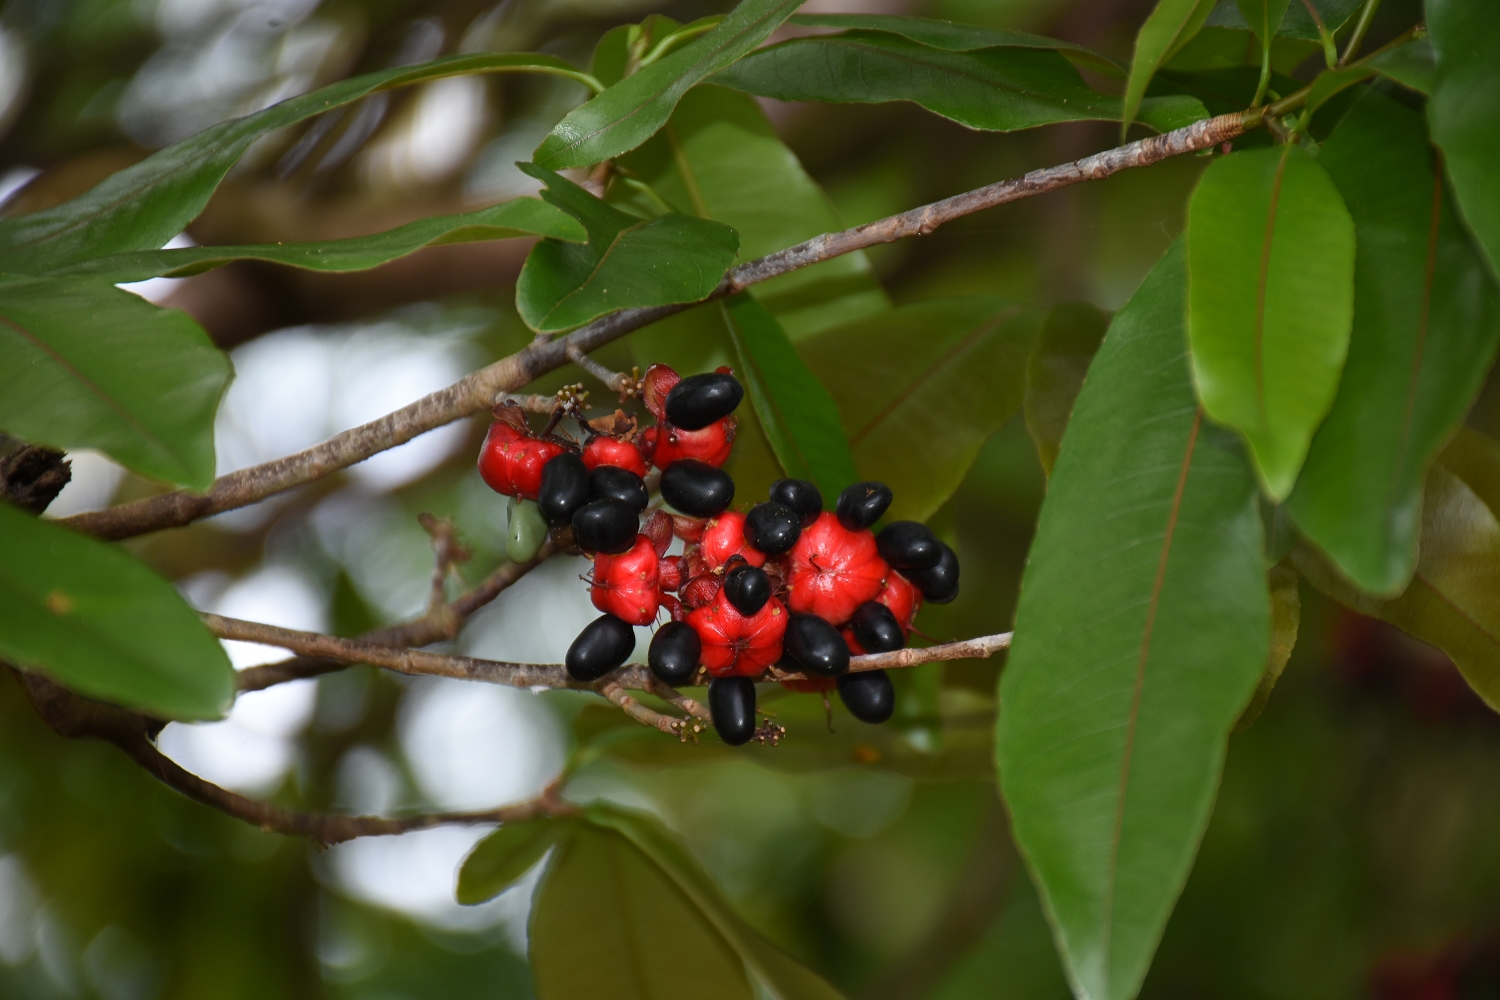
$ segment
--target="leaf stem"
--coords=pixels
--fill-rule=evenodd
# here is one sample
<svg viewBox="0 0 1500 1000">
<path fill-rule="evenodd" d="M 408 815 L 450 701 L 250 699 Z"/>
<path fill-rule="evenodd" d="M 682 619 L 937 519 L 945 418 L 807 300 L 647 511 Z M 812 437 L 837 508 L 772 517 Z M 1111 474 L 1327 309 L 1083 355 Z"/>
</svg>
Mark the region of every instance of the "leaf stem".
<svg viewBox="0 0 1500 1000">
<path fill-rule="evenodd" d="M 1339 61 L 1339 66 L 1347 65 L 1358 53 L 1371 25 L 1375 13 L 1380 4 L 1380 0 L 1364 0 L 1358 19 L 1347 43 L 1343 54 Z"/>
<path fill-rule="evenodd" d="M 668 54 L 682 44 L 706 33 L 716 27 L 722 19 L 722 15 L 714 15 L 700 19 L 685 26 L 663 39 L 646 54 L 642 57 L 636 67 L 637 71 L 647 66 Z"/>
</svg>

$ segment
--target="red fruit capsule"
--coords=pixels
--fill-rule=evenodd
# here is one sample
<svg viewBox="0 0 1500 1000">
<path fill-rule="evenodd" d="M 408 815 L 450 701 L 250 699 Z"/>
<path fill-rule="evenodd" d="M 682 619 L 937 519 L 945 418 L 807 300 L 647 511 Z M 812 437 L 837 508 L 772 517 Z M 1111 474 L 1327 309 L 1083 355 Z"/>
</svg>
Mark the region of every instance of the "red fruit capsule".
<svg viewBox="0 0 1500 1000">
<path fill-rule="evenodd" d="M 642 381 L 642 399 L 648 410 L 659 420 L 664 419 L 666 397 L 681 379 L 675 370 L 665 364 L 653 364 L 648 369 Z"/>
<path fill-rule="evenodd" d="M 874 536 L 868 530 L 852 531 L 843 527 L 835 514 L 826 512 L 803 531 L 791 552 L 788 604 L 793 611 L 815 614 L 836 626 L 844 625 L 859 605 L 874 598 L 880 591 L 890 569 L 879 556 Z"/>
<path fill-rule="evenodd" d="M 788 615 L 780 601 L 771 598 L 755 615 L 747 617 L 740 614 L 721 592 L 712 604 L 693 611 L 686 619 L 698 634 L 702 645 L 701 662 L 712 676 L 756 676 L 780 659 Z"/>
<path fill-rule="evenodd" d="M 661 559 L 659 569 L 659 589 L 665 592 L 678 591 L 682 586 L 681 556 L 670 556 Z"/>
<path fill-rule="evenodd" d="M 681 459 L 695 459 L 716 467 L 722 466 L 732 452 L 737 426 L 737 418 L 729 416 L 699 430 L 688 431 L 663 423 L 647 430 L 646 435 L 653 435 L 654 447 L 651 457 L 653 464 L 662 469 Z"/>
<path fill-rule="evenodd" d="M 922 603 L 922 596 L 917 587 L 894 569 L 889 572 L 881 590 L 873 599 L 891 610 L 904 633 L 910 633 L 914 618 Z"/>
<path fill-rule="evenodd" d="M 601 466 L 609 466 L 628 470 L 641 477 L 647 475 L 648 465 L 639 448 L 632 442 L 601 435 L 593 438 L 585 446 L 581 456 L 586 469 L 591 472 Z"/>
<path fill-rule="evenodd" d="M 718 596 L 722 583 L 722 579 L 712 574 L 705 574 L 690 578 L 680 589 L 680 596 L 683 604 L 690 608 L 697 609 L 711 604 Z"/>
<path fill-rule="evenodd" d="M 745 515 L 735 511 L 728 511 L 709 519 L 701 535 L 699 552 L 705 569 L 712 570 L 721 567 L 734 555 L 742 556 L 751 566 L 760 567 L 766 562 L 766 555 L 750 546 L 744 535 Z"/>
<path fill-rule="evenodd" d="M 547 462 L 565 450 L 561 444 L 533 436 L 503 418 L 491 425 L 479 455 L 478 469 L 486 484 L 499 493 L 534 501 L 538 499 L 543 468 Z"/>
<path fill-rule="evenodd" d="M 595 607 L 633 625 L 646 625 L 655 620 L 659 605 L 659 560 L 651 540 L 643 535 L 638 535 L 634 545 L 626 552 L 616 555 L 601 553 L 595 556 L 591 600 Z"/>
</svg>

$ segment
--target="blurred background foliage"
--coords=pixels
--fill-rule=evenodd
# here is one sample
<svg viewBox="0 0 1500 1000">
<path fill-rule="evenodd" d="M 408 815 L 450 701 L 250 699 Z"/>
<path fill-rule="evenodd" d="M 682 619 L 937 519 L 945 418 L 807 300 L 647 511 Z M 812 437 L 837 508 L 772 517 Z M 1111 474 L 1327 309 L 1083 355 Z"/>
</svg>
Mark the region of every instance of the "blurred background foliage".
<svg viewBox="0 0 1500 1000">
<path fill-rule="evenodd" d="M 584 698 L 402 679 L 363 668 L 244 697 L 227 722 L 164 731 L 163 750 L 214 781 L 300 808 L 376 812 L 489 806 L 531 796 L 582 749 L 571 795 L 651 808 L 677 829 L 753 924 L 856 998 L 1067 997 L 1039 902 L 1008 840 L 988 761 L 998 659 L 902 672 L 900 716 L 875 732 L 805 696 L 767 699 L 792 732 L 777 749 L 678 745 Z M 1144 989 L 1146 997 L 1358 997 L 1475 1000 L 1500 994 L 1500 728 L 1440 653 L 1303 590 L 1303 629 L 1290 666 L 1259 722 L 1232 738 L 1222 794 L 1200 857 Z M 530 996 L 524 932 L 533 878 L 479 908 L 452 902 L 455 867 L 482 831 L 440 830 L 321 849 L 250 828 L 179 798 L 105 745 L 65 742 L 44 729 L 8 673 L 0 676 L 0 997 L 123 1000 L 201 997 L 449 998 Z M 540 49 L 583 65 L 605 29 L 660 11 L 686 22 L 727 3 L 593 0 L 9 0 L 0 5 L 0 210 L 22 214 L 65 200 L 114 170 L 210 124 L 353 73 L 459 51 Z M 277 457 L 395 407 L 527 342 L 511 301 L 525 246 L 510 242 L 433 248 L 365 274 L 317 275 L 243 261 L 191 279 L 144 282 L 140 294 L 191 312 L 233 356 L 238 374 L 216 431 L 221 471 Z M 460 571 L 472 583 L 502 559 L 505 504 L 481 485 L 471 462 L 485 422 L 455 425 L 288 496 L 130 544 L 202 609 L 349 636 L 422 610 L 431 561 L 417 512 L 452 516 L 476 554 Z M 556 78 L 457 78 L 372 98 L 289 141 L 255 147 L 183 238 L 206 244 L 341 238 L 533 192 L 536 185 L 513 167 L 584 92 Z M 1073 299 L 1118 309 L 1182 225 L 1186 196 L 1203 161 L 1189 156 L 965 219 L 924 238 L 877 248 L 868 257 L 892 300 L 902 304 L 940 295 L 999 295 L 1042 307 Z M 1113 144 L 1112 125 L 1071 125 L 1009 136 L 974 133 L 905 105 L 827 107 L 762 103 L 776 129 L 849 225 Z M 931 523 L 960 550 L 966 586 L 955 604 L 924 610 L 918 626 L 936 641 L 1006 630 L 1046 478 L 1019 417 L 990 437 L 960 488 Z M 455 645 L 476 655 L 555 662 L 591 612 L 574 561 L 554 558 L 473 620 Z M 850 0 L 806 9 L 920 14 L 1054 34 L 1125 59 L 1146 0 Z M 154 488 L 85 452 L 51 516 L 102 506 Z M 645 365 L 683 347 L 666 331 L 648 331 L 600 353 L 613 366 Z M 752 424 L 734 461 L 741 482 L 769 475 L 769 452 Z M 1420 16 L 1413 0 L 1386 0 L 1373 35 L 1377 43 Z M 1491 390 L 1470 419 L 1493 434 L 1498 409 Z M 275 659 L 272 650 L 234 648 L 237 666 Z M 539 392 L 584 379 L 571 367 L 543 379 Z"/>
</svg>

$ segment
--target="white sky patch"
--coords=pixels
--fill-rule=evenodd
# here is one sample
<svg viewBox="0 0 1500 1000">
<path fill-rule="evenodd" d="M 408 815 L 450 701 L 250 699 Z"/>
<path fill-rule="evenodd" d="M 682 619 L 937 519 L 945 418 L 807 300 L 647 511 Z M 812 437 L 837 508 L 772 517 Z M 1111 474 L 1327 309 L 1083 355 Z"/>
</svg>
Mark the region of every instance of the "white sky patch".
<svg viewBox="0 0 1500 1000">
<path fill-rule="evenodd" d="M 125 474 L 124 468 L 100 452 L 90 449 L 81 449 L 67 453 L 71 474 L 70 481 L 48 507 L 44 515 L 49 518 L 61 518 L 88 511 L 103 509 L 109 505 Z"/>
</svg>

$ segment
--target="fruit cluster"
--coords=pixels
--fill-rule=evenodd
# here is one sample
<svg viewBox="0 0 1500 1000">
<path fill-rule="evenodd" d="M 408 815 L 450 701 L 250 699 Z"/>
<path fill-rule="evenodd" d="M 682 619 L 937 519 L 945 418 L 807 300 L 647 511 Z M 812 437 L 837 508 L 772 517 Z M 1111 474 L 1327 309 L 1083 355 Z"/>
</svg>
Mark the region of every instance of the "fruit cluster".
<svg viewBox="0 0 1500 1000">
<path fill-rule="evenodd" d="M 769 498 L 745 511 L 731 510 L 736 485 L 720 467 L 731 452 L 743 389 L 728 368 L 683 378 L 665 365 L 653 365 L 639 385 L 644 404 L 658 422 L 643 429 L 625 413 L 584 421 L 584 446 L 556 434 L 532 432 L 519 406 L 501 405 L 481 451 L 478 468 L 487 485 L 512 498 L 509 555 L 518 562 L 533 558 L 548 532 L 562 547 L 574 546 L 593 558 L 590 599 L 603 614 L 581 632 L 567 652 L 566 669 L 577 680 L 594 681 L 622 665 L 636 647 L 633 626 L 651 625 L 664 609 L 672 619 L 657 629 L 649 646 L 648 667 L 663 682 L 680 686 L 706 671 L 710 713 L 722 740 L 736 746 L 757 733 L 754 680 L 776 665 L 807 678 L 782 682 L 797 691 L 837 691 L 853 716 L 869 723 L 886 722 L 894 710 L 894 688 L 884 670 L 849 672 L 850 656 L 903 649 L 921 602 L 946 603 L 958 595 L 959 565 L 954 551 L 918 522 L 895 521 L 872 533 L 892 501 L 891 489 L 878 482 L 857 483 L 840 492 L 833 512 L 826 512 L 820 490 L 806 480 L 782 479 L 772 485 Z M 650 507 L 649 468 L 659 469 L 659 497 L 677 513 Z M 667 555 L 674 536 L 685 543 L 681 555 Z"/>
</svg>

